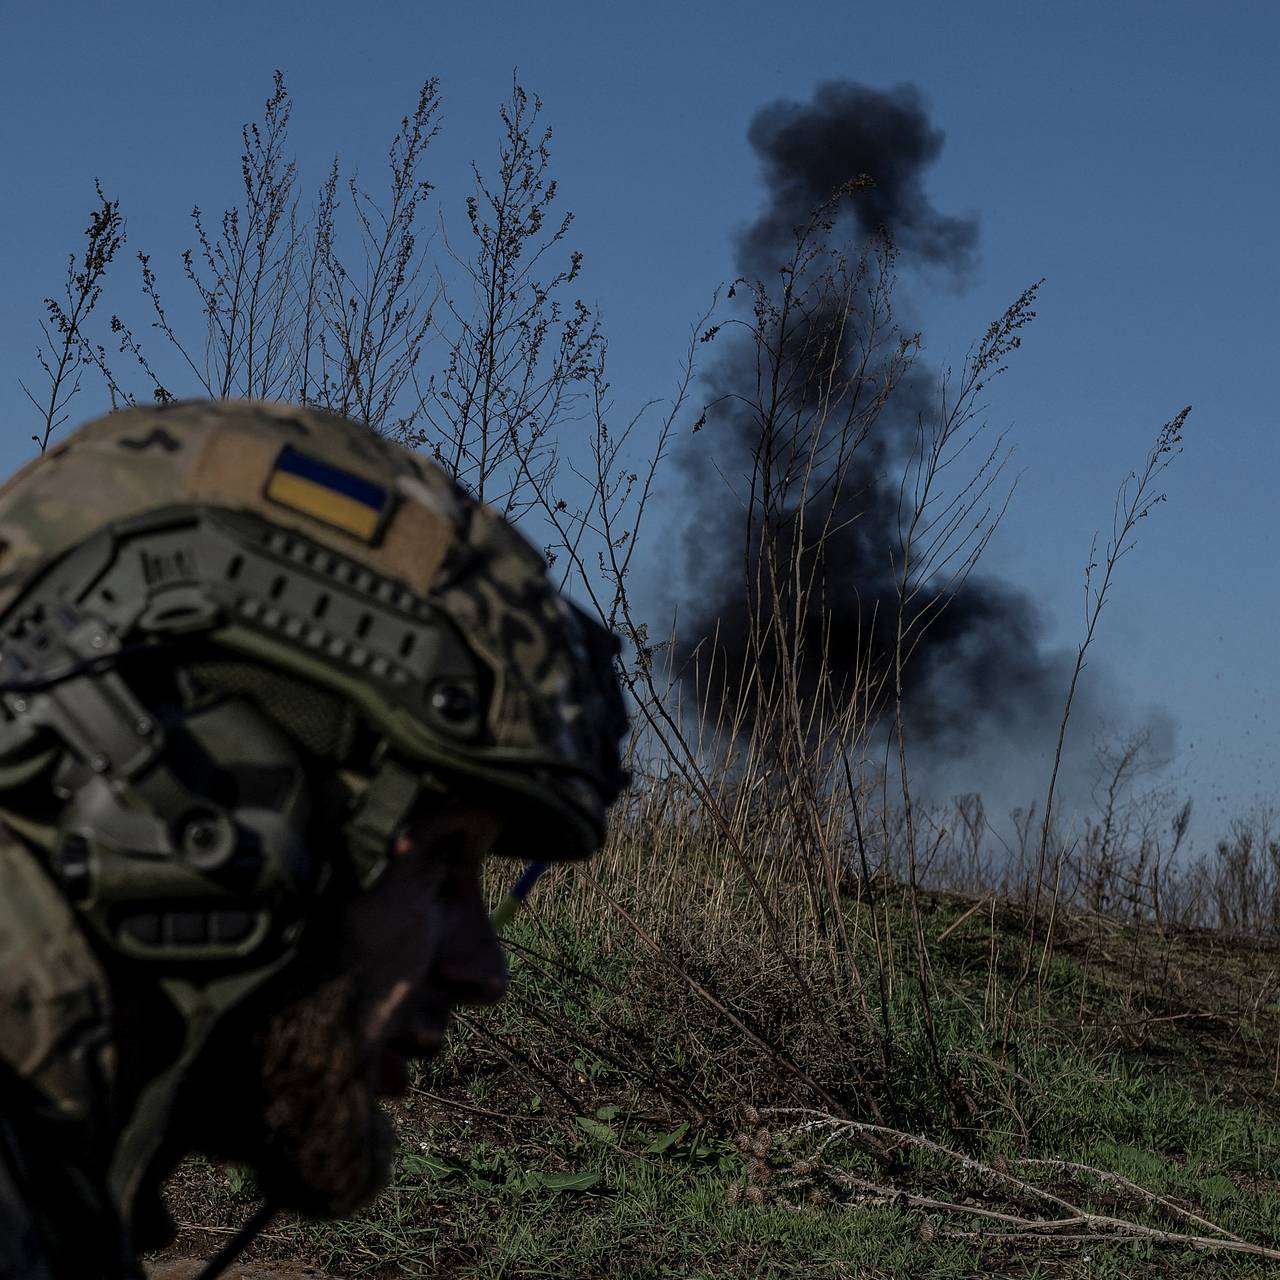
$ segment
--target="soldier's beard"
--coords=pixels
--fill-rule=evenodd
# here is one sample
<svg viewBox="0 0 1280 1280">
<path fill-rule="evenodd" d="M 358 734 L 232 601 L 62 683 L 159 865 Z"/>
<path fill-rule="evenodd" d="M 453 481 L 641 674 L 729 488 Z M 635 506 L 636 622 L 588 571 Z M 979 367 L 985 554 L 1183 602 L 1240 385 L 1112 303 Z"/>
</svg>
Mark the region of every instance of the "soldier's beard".
<svg viewBox="0 0 1280 1280">
<path fill-rule="evenodd" d="M 378 1105 L 369 1050 L 359 1031 L 357 991 L 349 975 L 329 978 L 272 1014 L 257 1040 L 260 1110 L 251 1158 L 261 1192 L 275 1204 L 319 1216 L 344 1217 L 368 1202 L 387 1183 L 395 1141 L 391 1125 Z"/>
</svg>

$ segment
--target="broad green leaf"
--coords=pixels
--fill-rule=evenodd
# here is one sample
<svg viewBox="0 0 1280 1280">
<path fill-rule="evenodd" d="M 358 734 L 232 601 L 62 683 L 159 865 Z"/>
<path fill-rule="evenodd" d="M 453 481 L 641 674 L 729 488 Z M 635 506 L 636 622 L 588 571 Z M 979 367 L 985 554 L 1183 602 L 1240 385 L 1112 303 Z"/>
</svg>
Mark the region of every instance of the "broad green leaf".
<svg viewBox="0 0 1280 1280">
<path fill-rule="evenodd" d="M 616 1144 L 617 1138 L 615 1130 L 610 1126 L 589 1117 L 575 1117 L 575 1123 L 587 1134 L 598 1141 L 610 1144 Z"/>
<path fill-rule="evenodd" d="M 1157 1179 L 1167 1171 L 1168 1165 L 1162 1157 L 1146 1150 L 1126 1144 L 1118 1144 L 1115 1149 L 1122 1163 L 1128 1166 L 1128 1171 L 1140 1178 Z"/>
<path fill-rule="evenodd" d="M 413 1152 L 404 1154 L 401 1164 L 406 1172 L 431 1178 L 442 1179 L 459 1172 L 458 1168 L 429 1155 Z"/>
<path fill-rule="evenodd" d="M 558 1191 L 583 1191 L 588 1190 L 600 1183 L 601 1175 L 598 1171 L 587 1170 L 574 1173 L 537 1173 L 535 1176 L 539 1184 L 548 1189 Z"/>
<path fill-rule="evenodd" d="M 681 1140 L 688 1131 L 688 1123 L 682 1123 L 674 1131 L 656 1136 L 644 1149 L 645 1153 L 654 1154 L 660 1154 L 665 1152 L 673 1145 Z"/>
<path fill-rule="evenodd" d="M 596 1113 L 596 1119 L 603 1121 L 610 1121 L 616 1118 L 619 1113 L 618 1105 L 610 1104 L 599 1107 Z"/>
<path fill-rule="evenodd" d="M 1208 1199 L 1215 1202 L 1219 1202 L 1233 1198 L 1237 1193 L 1237 1189 L 1234 1183 L 1224 1175 L 1219 1174 L 1200 1180 L 1198 1184 L 1199 1191 Z"/>
</svg>

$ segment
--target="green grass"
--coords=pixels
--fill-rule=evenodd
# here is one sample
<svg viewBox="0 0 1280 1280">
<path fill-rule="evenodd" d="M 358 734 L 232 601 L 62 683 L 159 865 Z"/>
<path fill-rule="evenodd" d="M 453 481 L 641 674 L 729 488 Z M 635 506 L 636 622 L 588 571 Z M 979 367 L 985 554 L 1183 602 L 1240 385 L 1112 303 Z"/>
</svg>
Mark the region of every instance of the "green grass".
<svg viewBox="0 0 1280 1280">
<path fill-rule="evenodd" d="M 748 1120 L 752 1107 L 815 1105 L 801 1072 L 864 1120 L 873 1097 L 887 1123 L 983 1163 L 1010 1170 L 1090 1211 L 1182 1233 L 1200 1230 L 1107 1180 L 1018 1164 L 1025 1157 L 1071 1161 L 1121 1176 L 1255 1244 L 1280 1247 L 1280 1113 L 1274 1089 L 1275 1004 L 1245 999 L 1260 974 L 1256 960 L 1207 951 L 1203 940 L 1133 935 L 1118 966 L 1114 939 L 1067 938 L 1006 1016 L 1029 950 L 1018 919 L 976 920 L 940 938 L 961 907 L 939 899 L 928 906 L 933 1052 L 903 918 L 896 920 L 887 1067 L 873 1033 L 815 967 L 803 974 L 820 1005 L 753 935 L 665 932 L 660 956 L 604 916 L 590 929 L 559 915 L 525 918 L 513 934 L 512 997 L 454 1037 L 395 1114 L 403 1142 L 394 1182 L 366 1213 L 346 1224 L 282 1223 L 259 1251 L 308 1258 L 342 1276 L 579 1277 L 1148 1277 L 1259 1277 L 1275 1274 L 1280 1263 L 1144 1240 L 1031 1243 L 1003 1240 L 999 1225 L 896 1201 L 867 1203 L 837 1184 L 841 1172 L 926 1198 L 1027 1214 L 1004 1189 L 965 1172 L 957 1160 L 898 1147 L 883 1168 L 852 1142 L 827 1147 L 816 1172 L 793 1164 L 814 1154 L 813 1136 L 778 1134 L 782 1120 Z M 175 1180 L 183 1221 L 227 1228 L 247 1214 L 253 1193 L 231 1172 L 192 1163 Z M 794 1065 L 786 1068 L 689 991 L 673 960 Z M 1220 1010 L 1236 998 L 1256 1016 L 1202 1020 L 1209 982 Z M 774 1125 L 763 1160 L 749 1150 L 762 1123 Z M 191 1231 L 182 1245 L 208 1249 L 208 1237 Z"/>
<path fill-rule="evenodd" d="M 728 1204 L 725 1188 L 742 1163 L 724 1147 L 711 1161 L 680 1149 L 660 1160 L 639 1154 L 652 1140 L 647 1131 L 634 1135 L 622 1126 L 618 1143 L 589 1139 L 573 1151 L 569 1142 L 522 1148 L 473 1141 L 466 1165 L 444 1175 L 408 1151 L 400 1164 L 395 1184 L 368 1220 L 378 1239 L 382 1262 L 411 1274 L 447 1273 L 467 1277 L 615 1276 L 619 1277 L 866 1275 L 926 1274 L 946 1277 L 967 1275 L 965 1248 L 922 1244 L 911 1216 L 893 1212 L 825 1210 L 800 1214 L 775 1205 Z M 311 1247 L 340 1268 L 351 1253 L 352 1228 L 307 1228 Z M 449 1223 L 448 1232 L 423 1241 L 412 1228 L 425 1222 Z M 575 1170 L 584 1186 L 581 1190 L 565 1168 Z"/>
</svg>

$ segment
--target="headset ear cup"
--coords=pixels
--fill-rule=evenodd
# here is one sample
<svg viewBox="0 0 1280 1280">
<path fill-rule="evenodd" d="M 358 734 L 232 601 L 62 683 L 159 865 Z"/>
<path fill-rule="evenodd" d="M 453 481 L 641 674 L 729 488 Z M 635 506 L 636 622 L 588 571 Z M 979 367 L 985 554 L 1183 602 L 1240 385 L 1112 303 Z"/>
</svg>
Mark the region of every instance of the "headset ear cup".
<svg viewBox="0 0 1280 1280">
<path fill-rule="evenodd" d="M 65 891 L 102 939 L 129 957 L 168 966 L 224 962 L 247 968 L 290 947 L 322 878 L 323 857 L 314 844 L 312 828 L 314 777 L 296 743 L 249 699 L 233 696 L 206 701 L 192 710 L 155 706 L 154 714 L 163 724 L 164 749 L 155 763 L 133 779 L 109 779 L 82 768 L 66 774 L 72 793 L 63 815 L 53 861 Z"/>
</svg>

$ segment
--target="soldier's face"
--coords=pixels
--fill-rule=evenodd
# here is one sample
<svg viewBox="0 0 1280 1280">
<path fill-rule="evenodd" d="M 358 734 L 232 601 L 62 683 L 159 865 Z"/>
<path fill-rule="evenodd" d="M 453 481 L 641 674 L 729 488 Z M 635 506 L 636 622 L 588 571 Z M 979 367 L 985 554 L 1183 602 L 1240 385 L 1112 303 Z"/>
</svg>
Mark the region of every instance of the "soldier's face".
<svg viewBox="0 0 1280 1280">
<path fill-rule="evenodd" d="M 323 1215 L 345 1215 L 367 1201 L 384 1184 L 391 1166 L 393 1138 L 376 1098 L 404 1092 L 411 1058 L 428 1058 L 439 1050 L 452 1009 L 459 1004 L 489 1003 L 502 997 L 508 983 L 504 956 L 488 918 L 479 880 L 482 861 L 499 833 L 498 821 L 480 809 L 458 809 L 436 814 L 411 826 L 398 842 L 378 883 L 346 906 L 331 951 L 309 988 L 273 1012 L 246 1044 L 230 1036 L 216 1055 L 219 1085 L 194 1091 L 203 1102 L 196 1119 L 196 1143 L 212 1153 L 243 1160 L 255 1166 L 263 1191 L 280 1205 Z M 228 1070 L 238 1059 L 250 1078 L 237 1089 Z M 208 1098 L 227 1097 L 227 1107 L 209 1108 Z M 238 1104 L 256 1099 L 247 1116 Z"/>
<path fill-rule="evenodd" d="M 489 921 L 479 879 L 481 863 L 497 839 L 501 824 L 491 813 L 476 807 L 438 813 L 410 826 L 394 847 L 386 869 L 374 887 L 351 905 L 347 918 L 348 970 L 355 980 L 362 1036 L 376 1068 L 378 1092 L 392 1095 L 405 1092 L 410 1059 L 431 1057 L 439 1050 L 452 1009 L 461 1004 L 489 1004 L 501 998 L 507 987 L 505 956 Z"/>
</svg>

